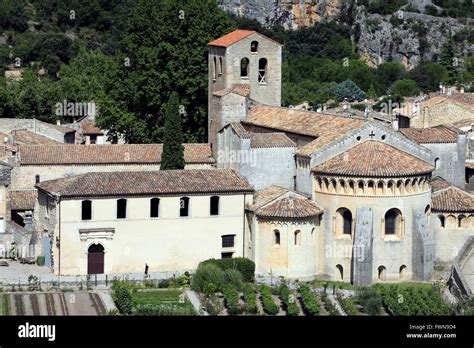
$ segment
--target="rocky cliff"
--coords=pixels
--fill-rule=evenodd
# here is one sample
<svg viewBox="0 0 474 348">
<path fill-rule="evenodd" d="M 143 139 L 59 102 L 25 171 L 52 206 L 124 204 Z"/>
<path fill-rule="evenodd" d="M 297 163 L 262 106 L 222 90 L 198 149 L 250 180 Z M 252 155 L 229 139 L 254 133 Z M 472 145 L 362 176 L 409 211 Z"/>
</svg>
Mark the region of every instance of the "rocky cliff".
<svg viewBox="0 0 474 348">
<path fill-rule="evenodd" d="M 220 7 L 224 10 L 235 15 L 259 21 L 262 25 L 270 27 L 274 25 L 280 25 L 287 29 L 296 29 L 311 26 L 323 19 L 332 19 L 339 14 L 339 8 L 343 0 L 217 0 Z"/>
<path fill-rule="evenodd" d="M 474 19 L 460 20 L 444 17 L 435 17 L 424 14 L 404 11 L 405 6 L 397 13 L 385 16 L 368 13 L 364 6 L 356 6 L 352 12 L 352 22 L 353 40 L 363 58 L 372 67 L 392 59 L 400 62 L 410 69 L 416 66 L 422 59 L 429 60 L 435 59 L 440 55 L 442 46 L 449 36 L 449 32 L 454 34 L 471 30 L 474 23 Z M 311 26 L 318 22 L 325 20 L 339 20 L 344 0 L 217 0 L 220 7 L 224 10 L 235 15 L 256 20 L 266 27 L 280 25 L 287 29 L 295 29 Z M 458 45 L 458 51 L 460 57 L 474 53 L 474 41 L 459 40 Z M 426 5 L 433 5 L 430 0 L 415 1 L 411 0 L 409 5 L 422 13 Z"/>
<path fill-rule="evenodd" d="M 407 12 L 400 12 L 393 15 L 383 16 L 376 14 L 367 14 L 363 9 L 357 8 L 353 30 L 355 34 L 353 38 L 357 45 L 359 52 L 368 65 L 373 67 L 389 60 L 394 60 L 402 63 L 409 69 L 413 68 L 423 59 L 430 61 L 436 60 L 440 55 L 443 46 L 450 34 L 454 35 L 466 30 L 467 25 L 459 22 L 455 19 L 449 18 L 435 17 L 423 14 Z M 463 40 L 460 40 L 457 46 L 460 59 L 474 52 L 474 43 Z M 470 20 L 469 27 L 474 22 Z"/>
</svg>

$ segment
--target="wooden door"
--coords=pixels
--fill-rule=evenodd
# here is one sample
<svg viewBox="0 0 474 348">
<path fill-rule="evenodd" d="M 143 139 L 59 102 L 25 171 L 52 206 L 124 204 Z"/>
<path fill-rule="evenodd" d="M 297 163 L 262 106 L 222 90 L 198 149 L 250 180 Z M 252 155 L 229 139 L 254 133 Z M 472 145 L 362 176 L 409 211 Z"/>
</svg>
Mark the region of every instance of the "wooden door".
<svg viewBox="0 0 474 348">
<path fill-rule="evenodd" d="M 103 274 L 104 272 L 104 249 L 102 245 L 98 244 L 96 245 L 91 245 L 88 250 L 88 274 Z"/>
</svg>

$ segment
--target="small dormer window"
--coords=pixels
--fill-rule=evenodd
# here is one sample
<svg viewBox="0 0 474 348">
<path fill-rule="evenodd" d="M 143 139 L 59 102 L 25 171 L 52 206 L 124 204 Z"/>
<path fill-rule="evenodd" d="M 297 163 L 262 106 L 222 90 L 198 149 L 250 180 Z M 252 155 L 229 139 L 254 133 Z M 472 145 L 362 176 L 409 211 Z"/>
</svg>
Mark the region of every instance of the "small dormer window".
<svg viewBox="0 0 474 348">
<path fill-rule="evenodd" d="M 251 53 L 258 53 L 258 47 L 259 43 L 257 41 L 253 41 L 251 44 Z"/>
</svg>

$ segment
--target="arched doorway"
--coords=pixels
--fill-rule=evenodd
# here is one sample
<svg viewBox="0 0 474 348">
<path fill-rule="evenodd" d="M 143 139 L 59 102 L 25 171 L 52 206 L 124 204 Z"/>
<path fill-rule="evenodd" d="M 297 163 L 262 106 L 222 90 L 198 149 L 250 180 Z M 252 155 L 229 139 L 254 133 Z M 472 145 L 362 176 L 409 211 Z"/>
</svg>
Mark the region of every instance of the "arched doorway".
<svg viewBox="0 0 474 348">
<path fill-rule="evenodd" d="M 89 247 L 88 252 L 88 274 L 103 274 L 104 272 L 104 247 L 100 244 L 94 244 Z"/>
<path fill-rule="evenodd" d="M 337 273 L 336 271 L 337 276 L 336 274 L 336 280 L 338 280 L 343 281 L 344 279 L 343 266 L 339 264 L 337 266 L 336 264 Z"/>
</svg>

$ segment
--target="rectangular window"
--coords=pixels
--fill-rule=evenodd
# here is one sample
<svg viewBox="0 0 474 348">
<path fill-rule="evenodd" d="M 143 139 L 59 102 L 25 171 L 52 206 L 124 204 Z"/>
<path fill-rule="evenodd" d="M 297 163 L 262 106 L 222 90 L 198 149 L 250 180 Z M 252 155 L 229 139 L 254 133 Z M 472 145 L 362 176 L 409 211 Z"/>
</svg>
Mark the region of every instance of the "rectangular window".
<svg viewBox="0 0 474 348">
<path fill-rule="evenodd" d="M 126 217 L 127 200 L 125 199 L 119 199 L 117 202 L 117 219 L 125 219 Z"/>
<path fill-rule="evenodd" d="M 159 204 L 160 200 L 157 198 L 152 198 L 150 201 L 150 216 L 151 218 L 155 218 L 159 217 Z"/>
<path fill-rule="evenodd" d="M 210 199 L 210 215 L 216 216 L 214 215 L 219 215 L 219 205 L 220 197 L 216 196 L 212 196 Z"/>
<path fill-rule="evenodd" d="M 222 259 L 231 258 L 233 257 L 233 253 L 231 252 L 227 252 L 225 253 L 221 253 L 221 257 Z"/>
<path fill-rule="evenodd" d="M 187 197 L 182 197 L 180 200 L 180 215 L 181 217 L 185 217 L 189 216 L 189 198 Z"/>
<path fill-rule="evenodd" d="M 222 236 L 222 247 L 225 248 L 230 247 L 234 247 L 235 243 L 235 235 L 226 235 Z"/>
<path fill-rule="evenodd" d="M 92 208 L 90 200 L 85 200 L 83 201 L 82 202 L 82 220 L 91 220 L 91 208 Z"/>
</svg>

